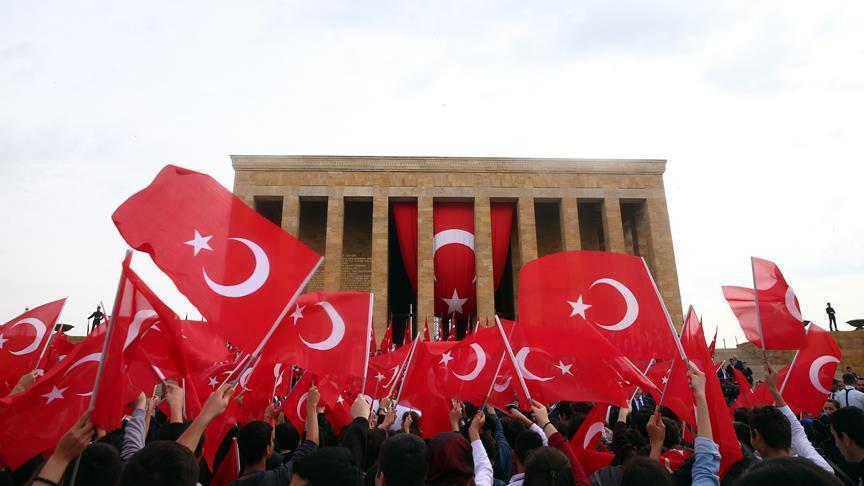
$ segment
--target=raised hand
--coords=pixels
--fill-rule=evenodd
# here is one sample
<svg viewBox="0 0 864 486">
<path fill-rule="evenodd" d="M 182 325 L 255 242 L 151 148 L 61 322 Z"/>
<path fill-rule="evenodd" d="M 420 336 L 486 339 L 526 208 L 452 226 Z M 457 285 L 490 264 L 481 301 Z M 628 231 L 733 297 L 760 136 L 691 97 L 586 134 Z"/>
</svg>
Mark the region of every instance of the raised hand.
<svg viewBox="0 0 864 486">
<path fill-rule="evenodd" d="M 480 433 L 485 423 L 485 414 L 482 409 L 478 409 L 471 421 L 469 428 L 469 438 L 472 442 L 480 439 Z"/>
<path fill-rule="evenodd" d="M 357 395 L 354 400 L 351 406 L 351 412 L 352 418 L 356 418 L 361 417 L 368 419 L 371 413 L 369 404 L 363 395 Z"/>
</svg>

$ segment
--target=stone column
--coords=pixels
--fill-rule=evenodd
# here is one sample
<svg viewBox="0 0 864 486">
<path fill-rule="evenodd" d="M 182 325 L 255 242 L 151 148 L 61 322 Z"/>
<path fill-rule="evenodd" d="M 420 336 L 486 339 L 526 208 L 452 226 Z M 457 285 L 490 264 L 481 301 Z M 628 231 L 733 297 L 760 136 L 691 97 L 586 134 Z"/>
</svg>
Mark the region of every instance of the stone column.
<svg viewBox="0 0 864 486">
<path fill-rule="evenodd" d="M 519 284 L 518 273 L 525 264 L 536 259 L 538 255 L 537 246 L 534 200 L 533 196 L 520 196 L 517 203 L 518 219 L 519 261 L 519 265 L 514 267 L 514 308 L 518 316 L 518 300 Z"/>
<path fill-rule="evenodd" d="M 494 279 L 492 255 L 491 216 L 490 198 L 486 196 L 479 196 L 474 198 L 475 265 L 477 303 L 477 320 L 482 323 L 485 316 L 491 320 L 495 313 L 494 290 Z"/>
<path fill-rule="evenodd" d="M 326 240 L 325 245 L 325 261 L 323 289 L 327 291 L 339 291 L 340 287 L 343 244 L 344 220 L 344 189 L 340 187 L 331 187 L 328 194 Z"/>
<path fill-rule="evenodd" d="M 386 189 L 382 188 L 375 188 L 373 200 L 372 221 L 371 284 L 371 290 L 374 294 L 373 323 L 376 337 L 379 341 L 383 336 L 387 326 L 388 294 L 388 268 L 389 214 L 389 202 Z"/>
<path fill-rule="evenodd" d="M 283 194 L 282 214 L 281 225 L 282 229 L 295 237 L 299 237 L 299 230 L 300 208 L 299 197 L 296 190 Z"/>
<path fill-rule="evenodd" d="M 418 214 L 418 274 L 417 317 L 419 321 L 428 318 L 431 323 L 435 315 L 434 286 L 433 235 L 433 197 L 422 195 L 417 198 Z"/>
<path fill-rule="evenodd" d="M 622 253 L 626 252 L 626 245 L 623 230 L 623 225 L 621 213 L 620 202 L 617 197 L 606 197 L 603 202 L 603 219 L 604 235 L 607 251 L 618 252 Z"/>
<path fill-rule="evenodd" d="M 654 277 L 673 322 L 679 331 L 683 326 L 683 311 L 677 277 L 676 265 L 671 232 L 668 216 L 668 212 L 664 192 L 661 186 L 654 196 L 647 199 L 645 203 L 650 231 L 649 237 L 653 251 L 654 267 Z"/>
<path fill-rule="evenodd" d="M 581 249 L 581 238 L 579 225 L 578 204 L 578 199 L 574 197 L 566 197 L 561 199 L 561 223 L 565 250 L 569 251 Z"/>
</svg>

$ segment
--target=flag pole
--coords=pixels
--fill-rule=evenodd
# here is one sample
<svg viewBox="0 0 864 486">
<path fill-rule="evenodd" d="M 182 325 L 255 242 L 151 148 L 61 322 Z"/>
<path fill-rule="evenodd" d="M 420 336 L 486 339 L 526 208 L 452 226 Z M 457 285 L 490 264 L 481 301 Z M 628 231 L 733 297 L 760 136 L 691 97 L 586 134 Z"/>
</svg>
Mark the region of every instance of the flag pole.
<svg viewBox="0 0 864 486">
<path fill-rule="evenodd" d="M 367 324 L 367 333 L 364 357 L 364 367 L 363 384 L 361 388 L 361 395 L 365 395 L 365 387 L 368 374 L 370 347 L 370 339 L 372 332 L 372 319 L 373 315 L 374 293 L 370 293 L 369 302 L 369 308 Z"/>
<path fill-rule="evenodd" d="M 492 379 L 483 404 L 483 410 L 488 403 L 490 397 L 493 390 L 504 361 L 506 355 L 506 351 L 503 351 L 501 357 L 495 373 Z"/>
<path fill-rule="evenodd" d="M 68 296 L 64 298 L 60 310 L 54 322 L 54 332 L 50 334 L 48 338 L 45 342 L 33 371 L 37 371 L 45 354 L 50 342 L 57 339 L 57 335 L 59 334 L 60 330 L 58 326 L 59 319 L 65 306 Z"/>
<path fill-rule="evenodd" d="M 625 356 L 624 359 L 628 361 L 635 369 L 637 369 L 645 380 L 653 384 L 656 389 L 656 385 L 647 377 L 648 370 L 649 371 L 657 361 L 653 358 L 651 359 L 643 372 L 640 370 Z M 637 390 L 634 390 L 630 400 L 632 401 L 635 397 Z"/>
<path fill-rule="evenodd" d="M 670 317 L 668 310 L 650 271 L 644 258 L 641 258 L 647 274 L 655 291 L 655 293 L 663 309 L 669 328 L 679 352 L 680 358 L 686 362 L 687 358 L 686 354 L 681 343 L 680 338 Z M 689 309 L 688 314 L 689 316 Z"/>
<path fill-rule="evenodd" d="M 246 365 L 238 374 L 239 377 L 260 354 L 264 347 L 269 341 L 277 329 L 281 324 L 291 307 L 295 304 L 301 293 L 306 287 L 313 276 L 324 261 L 324 257 L 321 257 L 316 264 L 297 289 L 294 294 L 277 317 L 273 324 L 252 354 L 252 359 L 249 360 Z"/>
<path fill-rule="evenodd" d="M 104 371 L 104 367 L 107 349 L 112 337 L 115 325 L 113 325 L 117 315 L 120 298 L 125 280 L 125 272 L 121 271 L 121 275 L 119 279 L 111 314 L 106 324 L 108 328 L 105 335 L 96 376 L 95 378 L 93 391 L 90 398 L 89 409 L 93 409 L 99 390 L 99 385 Z M 70 483 L 70 486 L 75 486 L 76 481 L 82 455 L 79 455 L 74 466 Z M 127 249 L 124 258 L 124 264 L 127 260 L 131 263 L 132 249 Z"/>
<path fill-rule="evenodd" d="M 786 375 L 782 384 L 778 392 L 782 395 L 784 391 L 789 378 L 799 355 L 800 349 L 795 351 L 796 352 L 787 370 Z M 813 324 L 812 323 L 808 325 L 807 334 L 809 334 L 810 328 Z"/>
<path fill-rule="evenodd" d="M 751 256 L 751 269 L 753 281 L 753 289 L 756 308 L 757 320 L 764 363 L 767 363 L 767 358 L 764 334 L 761 316 L 761 311 L 760 307 L 758 290 L 756 282 L 754 257 Z"/>
<path fill-rule="evenodd" d="M 532 400 L 531 396 L 523 376 L 522 371 L 516 360 L 515 356 L 512 350 L 509 340 L 504 332 L 503 327 L 497 314 L 495 316 L 495 321 L 505 346 L 506 351 L 510 358 L 526 398 L 530 401 Z"/>
<path fill-rule="evenodd" d="M 407 379 L 408 373 L 415 351 L 417 344 L 420 340 L 415 340 L 412 346 L 406 361 L 405 365 L 401 371 L 403 374 L 402 383 L 400 384 L 399 391 L 396 397 L 397 404 L 404 388 L 404 380 Z M 395 381 L 393 386 L 395 388 Z M 392 395 L 392 388 L 391 393 Z"/>
<path fill-rule="evenodd" d="M 678 360 L 673 359 L 671 364 L 670 369 L 666 377 L 667 378 L 659 401 L 657 404 L 657 410 L 661 407 L 664 402 L 666 394 L 668 389 L 669 383 L 671 381 L 675 365 Z"/>
</svg>

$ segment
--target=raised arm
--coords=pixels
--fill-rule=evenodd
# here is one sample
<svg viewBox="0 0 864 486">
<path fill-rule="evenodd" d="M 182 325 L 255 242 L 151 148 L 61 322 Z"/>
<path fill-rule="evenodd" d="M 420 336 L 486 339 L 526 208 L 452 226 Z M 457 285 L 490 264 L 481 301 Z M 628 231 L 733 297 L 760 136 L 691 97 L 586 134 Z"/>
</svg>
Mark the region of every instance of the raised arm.
<svg viewBox="0 0 864 486">
<path fill-rule="evenodd" d="M 190 425 L 177 440 L 176 442 L 184 446 L 191 451 L 195 450 L 200 439 L 210 422 L 225 411 L 234 393 L 233 386 L 225 383 L 211 394 L 203 405 L 200 414 L 194 419 Z"/>
<path fill-rule="evenodd" d="M 569 459 L 573 476 L 574 484 L 578 486 L 591 486 L 591 482 L 586 475 L 578 459 L 572 449 L 569 443 L 549 420 L 548 411 L 544 405 L 532 399 L 532 412 L 536 421 L 539 422 L 540 427 L 547 436 L 549 445 L 559 450 Z"/>
<path fill-rule="evenodd" d="M 485 422 L 485 414 L 482 409 L 478 409 L 471 422 L 469 428 L 469 438 L 472 450 L 472 455 L 474 462 L 474 481 L 477 486 L 491 486 L 493 483 L 493 471 L 492 466 L 485 449 L 480 438 L 480 432 Z"/>
<path fill-rule="evenodd" d="M 82 453 L 89 444 L 96 429 L 90 419 L 92 409 L 88 409 L 68 431 L 62 436 L 55 449 L 36 478 L 35 477 L 32 484 L 52 484 L 56 485 L 62 482 L 63 476 L 68 464 Z"/>
<path fill-rule="evenodd" d="M 705 390 L 706 386 L 706 376 L 691 362 L 689 366 L 688 375 L 696 406 L 697 426 L 697 436 L 694 443 L 695 453 L 693 467 L 691 473 L 693 486 L 719 486 L 720 482 L 719 473 L 720 462 L 721 458 L 717 444 L 713 440 L 713 436 Z"/>
</svg>

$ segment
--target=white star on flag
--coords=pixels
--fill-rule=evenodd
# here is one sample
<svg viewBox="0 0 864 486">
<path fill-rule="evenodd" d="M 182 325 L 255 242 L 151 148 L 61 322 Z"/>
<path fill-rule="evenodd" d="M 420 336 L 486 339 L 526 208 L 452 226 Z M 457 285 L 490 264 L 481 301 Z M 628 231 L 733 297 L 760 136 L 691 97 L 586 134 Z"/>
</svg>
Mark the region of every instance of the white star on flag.
<svg viewBox="0 0 864 486">
<path fill-rule="evenodd" d="M 2 333 L 0 333 L 0 349 L 3 349 L 3 345 L 9 340 L 4 338 Z"/>
<path fill-rule="evenodd" d="M 558 365 L 554 366 L 559 369 L 561 372 L 562 376 L 565 374 L 573 375 L 570 370 L 573 364 L 569 364 L 565 365 L 560 359 Z"/>
<path fill-rule="evenodd" d="M 381 381 L 386 378 L 385 377 L 382 373 L 378 372 L 378 373 L 375 377 L 377 381 Z"/>
<path fill-rule="evenodd" d="M 441 360 L 438 364 L 442 364 L 446 367 L 448 365 L 449 361 L 453 360 L 455 358 L 452 358 L 451 353 L 449 350 L 441 355 Z"/>
<path fill-rule="evenodd" d="M 215 377 L 211 377 L 210 376 L 208 385 L 212 388 L 214 388 L 218 386 L 218 382 Z"/>
<path fill-rule="evenodd" d="M 663 376 L 665 377 L 662 378 L 662 382 L 664 385 L 668 383 L 668 377 Z"/>
<path fill-rule="evenodd" d="M 453 293 L 450 299 L 446 298 L 441 299 L 447 304 L 448 308 L 447 315 L 456 313 L 463 314 L 463 310 L 462 306 L 467 302 L 468 298 L 460 298 L 455 287 Z"/>
<path fill-rule="evenodd" d="M 341 404 L 344 403 L 344 400 L 342 396 L 340 394 L 337 398 L 336 402 L 337 404 Z"/>
<path fill-rule="evenodd" d="M 50 404 L 53 401 L 57 399 L 64 399 L 63 392 L 69 388 L 66 387 L 59 389 L 55 386 L 52 386 L 52 390 L 46 394 L 40 396 L 47 398 L 46 404 Z"/>
<path fill-rule="evenodd" d="M 568 301 L 569 305 L 573 308 L 569 317 L 573 317 L 579 315 L 586 320 L 585 311 L 592 306 L 584 303 L 580 294 L 576 302 Z"/>
<path fill-rule="evenodd" d="M 212 251 L 212 249 L 209 244 L 209 241 L 212 237 L 212 235 L 208 236 L 202 236 L 197 229 L 194 232 L 194 236 L 193 240 L 187 241 L 183 243 L 194 247 L 194 255 L 196 256 L 202 249 Z"/>
<path fill-rule="evenodd" d="M 302 313 L 305 308 L 305 306 L 300 306 L 299 303 L 296 307 L 295 311 L 289 316 L 293 318 L 293 325 L 296 325 L 297 321 L 304 316 L 303 315 Z"/>
</svg>

